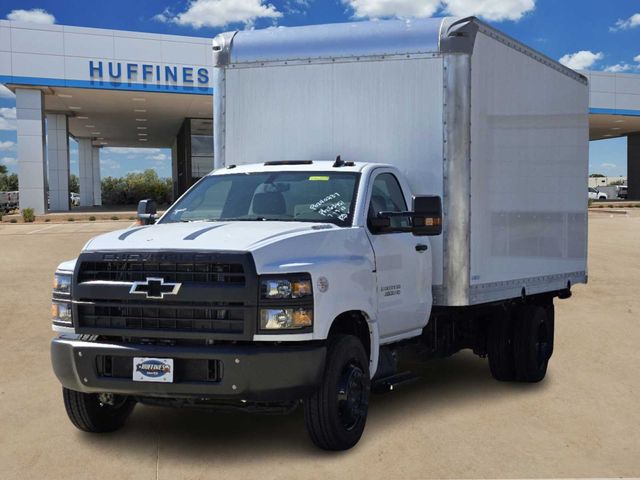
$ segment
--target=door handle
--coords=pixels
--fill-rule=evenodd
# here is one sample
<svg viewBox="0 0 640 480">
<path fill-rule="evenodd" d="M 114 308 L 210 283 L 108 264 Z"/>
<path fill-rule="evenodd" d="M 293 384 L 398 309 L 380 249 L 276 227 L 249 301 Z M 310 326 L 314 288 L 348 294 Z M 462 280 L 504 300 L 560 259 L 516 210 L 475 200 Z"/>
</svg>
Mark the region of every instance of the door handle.
<svg viewBox="0 0 640 480">
<path fill-rule="evenodd" d="M 415 246 L 415 250 L 418 252 L 422 252 L 428 250 L 428 245 L 424 244 L 418 244 Z"/>
</svg>

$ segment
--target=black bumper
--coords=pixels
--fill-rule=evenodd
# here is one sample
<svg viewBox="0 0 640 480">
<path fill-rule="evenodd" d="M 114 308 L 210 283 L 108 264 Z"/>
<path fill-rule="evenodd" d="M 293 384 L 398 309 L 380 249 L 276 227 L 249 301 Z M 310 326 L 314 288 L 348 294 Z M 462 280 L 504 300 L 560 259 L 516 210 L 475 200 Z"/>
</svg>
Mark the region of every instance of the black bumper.
<svg viewBox="0 0 640 480">
<path fill-rule="evenodd" d="M 192 397 L 220 400 L 241 400 L 263 402 L 284 402 L 303 398 L 313 391 L 321 380 L 325 362 L 326 348 L 321 344 L 262 346 L 258 344 L 246 345 L 180 346 L 166 346 L 88 342 L 62 337 L 52 340 L 51 355 L 54 372 L 63 386 L 69 389 L 89 393 L 107 392 L 130 395 L 171 398 Z M 191 378 L 174 379 L 174 383 L 135 382 L 130 377 L 106 376 L 100 365 L 104 358 L 117 358 L 121 361 L 133 363 L 133 357 L 171 358 L 185 368 L 205 360 L 218 361 L 220 374 L 214 381 L 195 381 Z"/>
</svg>

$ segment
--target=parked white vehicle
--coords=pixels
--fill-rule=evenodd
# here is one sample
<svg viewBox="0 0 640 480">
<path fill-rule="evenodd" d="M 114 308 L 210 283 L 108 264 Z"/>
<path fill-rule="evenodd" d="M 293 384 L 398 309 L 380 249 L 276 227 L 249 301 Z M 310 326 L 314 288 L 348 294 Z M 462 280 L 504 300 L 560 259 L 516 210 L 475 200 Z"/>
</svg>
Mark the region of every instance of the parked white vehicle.
<svg viewBox="0 0 640 480">
<path fill-rule="evenodd" d="M 70 194 L 70 201 L 72 206 L 79 206 L 80 204 L 80 196 L 78 193 L 72 192 Z"/>
<path fill-rule="evenodd" d="M 494 378 L 504 381 L 538 382 L 544 378 L 554 345 L 554 298 L 569 298 L 573 284 L 586 282 L 587 213 L 583 190 L 587 174 L 588 92 L 586 78 L 506 36 L 474 18 L 389 21 L 231 32 L 214 39 L 215 67 L 214 125 L 216 170 L 193 186 L 156 223 L 154 203 L 142 200 L 138 211 L 144 226 L 104 234 L 88 242 L 78 258 L 58 266 L 53 297 L 53 328 L 60 333 L 51 346 L 53 369 L 62 384 L 67 414 L 80 430 L 98 432 L 119 429 L 137 402 L 157 405 L 226 407 L 257 411 L 289 410 L 303 403 L 306 426 L 314 443 L 323 449 L 344 450 L 356 444 L 364 431 L 371 388 L 389 390 L 414 378 L 410 372 L 399 372 L 397 358 L 414 349 L 425 359 L 449 356 L 464 348 L 486 357 Z M 562 176 L 561 182 L 540 185 L 531 178 Z"/>
<path fill-rule="evenodd" d="M 15 209 L 19 207 L 19 191 L 2 191 L 0 194 L 0 212 L 8 212 Z"/>
<path fill-rule="evenodd" d="M 600 200 L 606 200 L 608 199 L 608 195 L 604 192 L 600 192 L 597 188 L 592 187 L 588 187 L 588 197 L 589 199 Z"/>
</svg>

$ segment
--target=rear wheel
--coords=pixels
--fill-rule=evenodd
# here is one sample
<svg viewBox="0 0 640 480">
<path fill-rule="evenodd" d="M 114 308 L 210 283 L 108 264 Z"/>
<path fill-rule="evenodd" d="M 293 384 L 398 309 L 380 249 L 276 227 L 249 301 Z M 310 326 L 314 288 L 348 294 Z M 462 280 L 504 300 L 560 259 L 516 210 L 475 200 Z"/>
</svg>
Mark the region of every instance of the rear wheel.
<svg viewBox="0 0 640 480">
<path fill-rule="evenodd" d="M 345 450 L 354 446 L 360 439 L 366 423 L 370 391 L 369 363 L 364 347 L 357 337 L 349 335 L 336 335 L 328 340 L 327 360 L 323 380 L 316 392 L 305 400 L 304 411 L 306 427 L 312 440 L 316 446 L 326 450 Z"/>
<path fill-rule="evenodd" d="M 132 397 L 104 393 L 100 394 L 88 394 L 63 388 L 63 395 L 66 412 L 72 423 L 80 430 L 95 433 L 101 433 L 114 431 L 120 428 L 124 423 L 132 411 L 136 402 Z"/>
<path fill-rule="evenodd" d="M 514 352 L 516 379 L 522 382 L 539 382 L 545 377 L 549 360 L 553 352 L 554 328 L 553 306 L 525 305 L 518 309 L 515 321 L 514 342 Z"/>
<path fill-rule="evenodd" d="M 512 322 L 509 309 L 505 308 L 498 314 L 492 318 L 489 327 L 487 342 L 487 351 L 490 370 L 494 379 L 501 381 L 514 381 L 516 377 L 513 348 L 513 341 Z"/>
</svg>

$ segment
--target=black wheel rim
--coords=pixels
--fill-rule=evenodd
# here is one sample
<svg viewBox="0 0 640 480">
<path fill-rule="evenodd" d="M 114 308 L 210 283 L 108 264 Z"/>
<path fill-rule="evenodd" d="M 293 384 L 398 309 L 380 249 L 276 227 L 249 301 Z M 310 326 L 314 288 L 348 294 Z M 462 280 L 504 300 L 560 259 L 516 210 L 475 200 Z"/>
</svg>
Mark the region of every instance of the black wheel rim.
<svg viewBox="0 0 640 480">
<path fill-rule="evenodd" d="M 366 414 L 368 398 L 366 388 L 366 381 L 365 374 L 362 368 L 354 362 L 350 362 L 343 370 L 338 382 L 337 396 L 338 398 L 338 411 L 342 425 L 347 430 L 351 430 L 355 428 Z"/>
<path fill-rule="evenodd" d="M 547 329 L 547 325 L 546 322 L 541 322 L 538 327 L 536 346 L 538 367 L 542 368 L 549 359 L 551 346 Z"/>
</svg>

